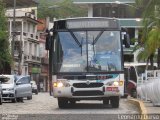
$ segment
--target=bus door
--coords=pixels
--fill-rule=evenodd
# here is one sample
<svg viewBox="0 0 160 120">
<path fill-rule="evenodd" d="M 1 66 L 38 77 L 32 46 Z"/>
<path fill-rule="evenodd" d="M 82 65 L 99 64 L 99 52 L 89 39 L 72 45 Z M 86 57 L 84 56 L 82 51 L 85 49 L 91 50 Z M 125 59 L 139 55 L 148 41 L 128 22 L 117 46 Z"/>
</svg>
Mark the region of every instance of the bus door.
<svg viewBox="0 0 160 120">
<path fill-rule="evenodd" d="M 124 83 L 126 83 L 125 88 L 126 91 L 124 92 L 126 92 L 132 96 L 133 97 L 135 97 L 136 88 L 137 78 L 137 74 L 135 68 L 136 67 L 131 66 L 129 67 L 127 67 L 124 69 L 125 79 L 126 82 Z"/>
</svg>

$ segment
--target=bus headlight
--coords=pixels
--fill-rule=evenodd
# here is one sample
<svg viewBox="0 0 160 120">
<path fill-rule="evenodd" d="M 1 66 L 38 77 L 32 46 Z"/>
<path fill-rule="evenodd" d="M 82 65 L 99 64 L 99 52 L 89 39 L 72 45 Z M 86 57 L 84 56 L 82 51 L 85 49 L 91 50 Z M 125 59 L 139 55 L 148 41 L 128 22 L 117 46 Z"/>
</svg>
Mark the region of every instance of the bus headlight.
<svg viewBox="0 0 160 120">
<path fill-rule="evenodd" d="M 70 84 L 66 81 L 56 81 L 58 82 L 54 82 L 53 85 L 55 87 L 60 87 L 58 88 L 63 87 L 70 87 Z"/>
<path fill-rule="evenodd" d="M 111 81 L 109 82 L 105 85 L 112 86 L 123 86 L 123 83 L 125 82 L 121 81 Z"/>
<path fill-rule="evenodd" d="M 119 84 L 119 82 L 117 81 L 111 81 L 109 82 L 105 85 L 112 86 L 118 86 Z"/>
<path fill-rule="evenodd" d="M 114 81 L 113 84 L 114 86 L 118 86 L 119 84 L 119 82 L 118 81 Z"/>
</svg>

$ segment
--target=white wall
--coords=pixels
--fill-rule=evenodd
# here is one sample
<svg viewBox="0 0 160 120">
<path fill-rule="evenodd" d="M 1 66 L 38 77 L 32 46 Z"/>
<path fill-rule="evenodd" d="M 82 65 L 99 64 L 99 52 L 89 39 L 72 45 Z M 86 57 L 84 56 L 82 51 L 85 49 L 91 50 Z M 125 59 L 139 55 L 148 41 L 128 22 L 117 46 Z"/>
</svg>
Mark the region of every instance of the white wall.
<svg viewBox="0 0 160 120">
<path fill-rule="evenodd" d="M 88 17 L 93 17 L 93 5 L 91 4 L 92 5 L 88 5 Z"/>
</svg>

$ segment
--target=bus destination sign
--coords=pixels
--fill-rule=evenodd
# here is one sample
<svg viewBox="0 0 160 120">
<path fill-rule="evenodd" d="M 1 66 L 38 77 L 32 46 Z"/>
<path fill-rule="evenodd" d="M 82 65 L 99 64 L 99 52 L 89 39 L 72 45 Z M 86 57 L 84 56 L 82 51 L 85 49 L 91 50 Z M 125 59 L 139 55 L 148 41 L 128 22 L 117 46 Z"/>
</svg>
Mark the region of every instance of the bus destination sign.
<svg viewBox="0 0 160 120">
<path fill-rule="evenodd" d="M 67 20 L 67 28 L 70 29 L 76 29 L 85 28 L 83 29 L 87 28 L 85 29 L 90 28 L 117 28 L 119 27 L 116 20 L 113 21 L 113 19 L 97 19 L 87 18 L 89 19 L 84 19 L 80 20 L 82 19 L 76 20 L 78 19 L 74 20 L 76 19 L 71 19 Z"/>
</svg>

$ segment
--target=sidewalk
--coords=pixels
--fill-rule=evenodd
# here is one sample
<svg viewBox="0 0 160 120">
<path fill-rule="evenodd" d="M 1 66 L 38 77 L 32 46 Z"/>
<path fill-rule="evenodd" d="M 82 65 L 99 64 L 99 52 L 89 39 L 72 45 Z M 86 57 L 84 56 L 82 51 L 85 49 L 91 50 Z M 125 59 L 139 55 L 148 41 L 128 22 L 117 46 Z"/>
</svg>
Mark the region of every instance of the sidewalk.
<svg viewBox="0 0 160 120">
<path fill-rule="evenodd" d="M 139 108 L 141 114 L 160 114 L 160 106 L 154 106 L 152 102 L 148 101 L 146 101 L 138 99 L 128 98 L 129 101 L 134 104 Z"/>
<path fill-rule="evenodd" d="M 153 106 L 153 103 L 149 101 L 143 101 L 143 103 L 147 111 L 147 114 L 160 114 L 160 106 Z"/>
</svg>

